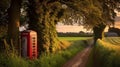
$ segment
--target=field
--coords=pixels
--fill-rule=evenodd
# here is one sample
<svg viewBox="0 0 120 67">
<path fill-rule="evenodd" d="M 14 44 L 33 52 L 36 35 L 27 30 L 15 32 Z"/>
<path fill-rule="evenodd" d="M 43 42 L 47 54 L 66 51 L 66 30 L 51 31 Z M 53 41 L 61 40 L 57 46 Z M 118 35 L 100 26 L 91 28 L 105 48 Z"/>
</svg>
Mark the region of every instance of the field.
<svg viewBox="0 0 120 67">
<path fill-rule="evenodd" d="M 60 67 L 67 61 L 75 55 L 77 55 L 75 54 L 82 50 L 88 45 L 85 44 L 85 40 L 90 39 L 89 37 L 82 38 L 80 37 L 59 37 L 59 40 L 63 42 L 65 45 L 63 45 L 63 47 L 65 46 L 65 48 L 68 43 L 69 45 L 68 44 L 67 48 L 60 50 L 55 53 L 43 54 L 37 59 L 33 60 L 30 60 L 26 58 L 22 58 L 17 56 L 12 53 L 11 53 L 8 55 L 4 54 L 0 54 L 0 67 Z"/>
<path fill-rule="evenodd" d="M 59 37 L 60 40 L 64 40 L 71 41 L 82 40 L 91 39 L 93 37 Z"/>
<path fill-rule="evenodd" d="M 108 38 L 104 38 L 103 40 L 98 40 L 96 45 L 97 46 L 93 48 L 93 53 L 92 51 L 93 56 L 92 54 L 92 59 L 90 59 L 91 62 L 95 64 L 92 64 L 93 66 L 87 66 L 90 67 L 96 66 L 94 67 L 120 67 L 120 37 L 106 37 Z M 95 60 L 96 61 L 91 61 L 91 60 Z"/>
<path fill-rule="evenodd" d="M 104 39 L 105 42 L 109 42 L 111 44 L 120 46 L 120 37 L 108 37 Z"/>
</svg>

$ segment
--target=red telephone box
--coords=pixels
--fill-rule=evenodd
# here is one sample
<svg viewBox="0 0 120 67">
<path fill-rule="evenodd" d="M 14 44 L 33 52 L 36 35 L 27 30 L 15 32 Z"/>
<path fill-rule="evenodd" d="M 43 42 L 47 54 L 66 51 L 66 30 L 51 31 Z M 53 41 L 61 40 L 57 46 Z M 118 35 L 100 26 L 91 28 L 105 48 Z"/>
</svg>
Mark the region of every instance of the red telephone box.
<svg viewBox="0 0 120 67">
<path fill-rule="evenodd" d="M 21 54 L 23 57 L 27 57 L 31 59 L 37 58 L 37 33 L 34 31 L 30 30 L 26 30 L 26 31 L 21 32 Z"/>
</svg>

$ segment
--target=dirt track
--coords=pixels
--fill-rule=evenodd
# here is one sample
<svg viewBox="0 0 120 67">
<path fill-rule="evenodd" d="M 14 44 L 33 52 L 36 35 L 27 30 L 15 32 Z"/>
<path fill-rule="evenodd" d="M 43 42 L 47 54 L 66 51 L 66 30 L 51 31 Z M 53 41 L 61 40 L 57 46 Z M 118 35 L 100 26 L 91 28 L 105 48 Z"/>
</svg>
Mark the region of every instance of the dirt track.
<svg viewBox="0 0 120 67">
<path fill-rule="evenodd" d="M 92 48 L 93 47 L 89 46 L 88 47 L 84 49 L 84 50 L 80 52 L 70 60 L 66 63 L 62 66 L 64 67 L 86 67 L 86 64 L 90 53 Z"/>
</svg>

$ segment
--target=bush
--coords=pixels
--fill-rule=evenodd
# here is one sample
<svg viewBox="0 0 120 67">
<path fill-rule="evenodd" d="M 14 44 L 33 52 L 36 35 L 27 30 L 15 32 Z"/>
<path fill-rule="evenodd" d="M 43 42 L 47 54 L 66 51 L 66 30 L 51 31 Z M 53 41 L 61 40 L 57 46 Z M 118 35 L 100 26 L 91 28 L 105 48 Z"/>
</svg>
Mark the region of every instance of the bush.
<svg viewBox="0 0 120 67">
<path fill-rule="evenodd" d="M 18 56 L 13 53 L 6 54 L 4 53 L 0 54 L 0 67 L 60 67 L 68 60 L 72 57 L 79 51 L 80 51 L 87 46 L 84 46 L 84 43 L 85 45 L 84 41 L 81 41 L 77 40 L 79 41 L 74 41 L 72 45 L 65 49 L 60 51 L 58 51 L 55 53 L 46 54 L 42 54 L 39 58 L 34 60 L 30 60 L 23 58 L 22 58 Z"/>
</svg>

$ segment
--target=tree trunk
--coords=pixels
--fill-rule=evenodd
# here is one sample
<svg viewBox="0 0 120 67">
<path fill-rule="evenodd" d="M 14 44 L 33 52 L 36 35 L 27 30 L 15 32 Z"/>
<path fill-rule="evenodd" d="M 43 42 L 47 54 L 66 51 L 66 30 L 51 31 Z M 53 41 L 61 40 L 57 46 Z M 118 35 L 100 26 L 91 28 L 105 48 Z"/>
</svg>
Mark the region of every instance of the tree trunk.
<svg viewBox="0 0 120 67">
<path fill-rule="evenodd" d="M 100 25 L 94 27 L 93 29 L 94 35 L 94 46 L 96 43 L 97 39 L 102 39 L 104 36 L 104 30 L 106 26 L 107 25 L 102 24 L 98 24 Z"/>
<path fill-rule="evenodd" d="M 11 0 L 11 4 L 8 10 L 8 35 L 11 45 L 15 45 L 14 46 L 17 51 L 18 51 L 19 45 L 19 27 L 20 21 L 19 23 L 20 19 L 20 10 L 21 4 L 21 0 Z M 13 41 L 13 44 L 12 43 Z"/>
</svg>

